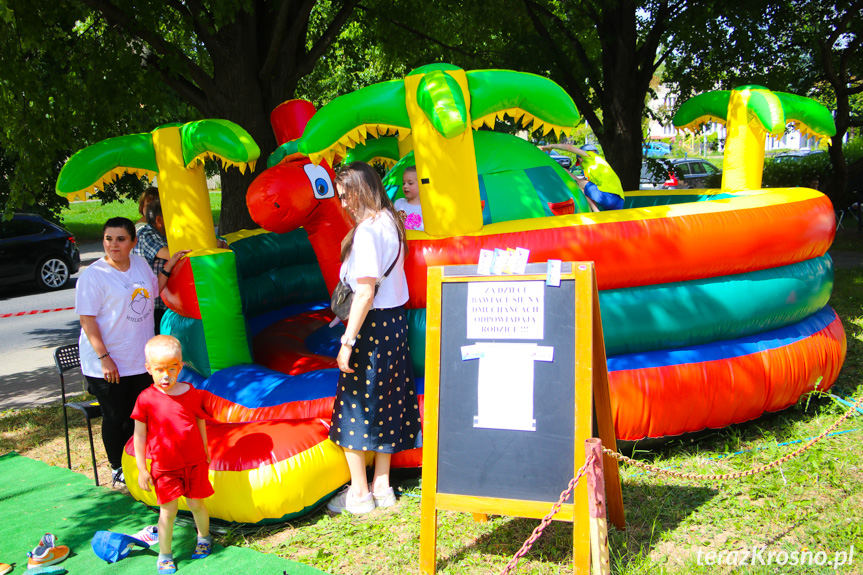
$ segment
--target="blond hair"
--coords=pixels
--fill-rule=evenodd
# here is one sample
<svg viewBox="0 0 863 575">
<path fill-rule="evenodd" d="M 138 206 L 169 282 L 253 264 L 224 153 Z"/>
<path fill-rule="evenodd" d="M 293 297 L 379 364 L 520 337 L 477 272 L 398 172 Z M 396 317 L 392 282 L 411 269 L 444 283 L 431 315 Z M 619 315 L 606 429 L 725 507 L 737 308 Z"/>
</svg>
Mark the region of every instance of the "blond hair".
<svg viewBox="0 0 863 575">
<path fill-rule="evenodd" d="M 182 347 L 178 339 L 169 335 L 157 335 L 150 339 L 145 346 L 145 356 L 148 364 L 152 357 L 175 357 L 182 360 Z"/>
<path fill-rule="evenodd" d="M 346 195 L 346 201 L 353 204 L 356 208 L 356 221 L 354 226 L 342 241 L 340 258 L 343 263 L 350 254 L 356 229 L 359 224 L 364 220 L 371 217 L 376 217 L 383 212 L 389 213 L 396 225 L 399 241 L 403 243 L 403 250 L 407 251 L 406 234 L 403 222 L 396 212 L 392 202 L 385 192 L 379 175 L 370 165 L 364 162 L 356 161 L 341 169 L 334 184 L 340 193 Z"/>
</svg>

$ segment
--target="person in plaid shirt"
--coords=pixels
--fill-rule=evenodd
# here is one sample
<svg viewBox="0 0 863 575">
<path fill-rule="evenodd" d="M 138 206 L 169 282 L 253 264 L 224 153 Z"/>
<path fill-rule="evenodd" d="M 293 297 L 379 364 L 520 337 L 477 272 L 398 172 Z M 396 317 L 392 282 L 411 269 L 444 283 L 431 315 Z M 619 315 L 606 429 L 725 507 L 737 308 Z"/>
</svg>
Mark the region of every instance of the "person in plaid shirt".
<svg viewBox="0 0 863 575">
<path fill-rule="evenodd" d="M 145 212 L 147 223 L 137 231 L 137 244 L 132 253 L 142 256 L 149 264 L 157 278 L 164 273 L 164 265 L 170 257 L 165 231 L 164 222 L 160 200 L 156 199 L 147 205 Z M 156 335 L 160 334 L 160 328 L 161 320 L 167 307 L 158 295 L 155 299 L 155 310 L 154 315 Z"/>
</svg>

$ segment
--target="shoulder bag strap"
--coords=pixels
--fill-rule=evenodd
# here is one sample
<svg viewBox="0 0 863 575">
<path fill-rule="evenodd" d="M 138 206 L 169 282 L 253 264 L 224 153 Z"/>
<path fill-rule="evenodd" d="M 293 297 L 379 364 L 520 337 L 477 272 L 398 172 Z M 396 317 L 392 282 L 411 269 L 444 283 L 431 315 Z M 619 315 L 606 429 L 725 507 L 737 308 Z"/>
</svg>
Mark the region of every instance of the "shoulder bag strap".
<svg viewBox="0 0 863 575">
<path fill-rule="evenodd" d="M 398 260 L 400 256 L 402 244 L 402 242 L 399 238 L 399 249 L 397 253 L 397 255 L 395 259 L 384 274 L 382 278 L 381 277 L 381 281 L 387 277 L 390 273 L 394 267 Z"/>
</svg>

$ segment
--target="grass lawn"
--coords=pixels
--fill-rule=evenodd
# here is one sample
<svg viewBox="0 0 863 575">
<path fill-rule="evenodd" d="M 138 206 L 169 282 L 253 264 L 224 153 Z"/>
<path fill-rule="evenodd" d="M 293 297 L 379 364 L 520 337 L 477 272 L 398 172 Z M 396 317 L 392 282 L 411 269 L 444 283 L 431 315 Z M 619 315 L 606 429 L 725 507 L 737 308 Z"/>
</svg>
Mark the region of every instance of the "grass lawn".
<svg viewBox="0 0 863 575">
<path fill-rule="evenodd" d="M 834 435 L 768 474 L 726 482 L 688 481 L 645 474 L 638 469 L 621 466 L 627 531 L 609 530 L 613 572 L 620 574 L 704 574 L 723 573 L 774 574 L 863 573 L 863 465 L 860 460 L 863 415 L 847 420 Z M 418 573 L 421 478 L 401 478 L 397 484 L 402 493 L 398 506 L 359 517 L 330 517 L 320 512 L 296 522 L 253 533 L 230 532 L 219 539 L 225 544 L 239 545 L 297 560 L 334 574 Z M 847 409 L 825 394 L 813 394 L 789 409 L 751 422 L 670 441 L 659 449 L 635 452 L 638 460 L 692 473 L 723 473 L 745 470 L 776 460 L 797 447 L 779 444 L 816 436 Z M 474 575 L 500 572 L 539 521 L 493 515 L 487 523 L 475 523 L 469 513 L 438 512 L 438 573 Z M 57 406 L 0 412 L 0 454 L 12 450 L 54 465 L 65 465 L 62 412 Z M 863 394 L 863 267 L 836 270 L 832 304 L 842 319 L 848 338 L 847 360 L 831 393 L 856 399 Z M 571 572 L 572 525 L 554 522 L 515 569 L 518 574 L 554 574 Z M 753 565 L 737 568 L 704 564 L 707 551 L 729 552 L 765 546 L 764 561 L 768 552 L 799 552 L 805 549 L 824 559 L 824 565 Z M 72 415 L 73 464 L 76 472 L 90 474 L 86 428 Z M 863 243 L 856 232 L 841 232 L 836 241 L 842 249 L 863 252 Z M 825 562 L 855 545 L 854 564 L 835 568 Z M 95 426 L 102 477 L 107 480 L 107 465 Z M 106 213 L 92 219 L 102 222 Z"/>
<path fill-rule="evenodd" d="M 137 202 L 128 201 L 122 202 L 121 201 L 104 204 L 97 200 L 83 202 L 77 201 L 70 204 L 61 214 L 63 224 L 76 238 L 78 242 L 101 240 L 103 224 L 112 217 L 127 217 L 134 222 L 140 218 Z M 209 196 L 214 222 L 218 223 L 221 210 L 221 192 L 211 192 Z"/>
</svg>

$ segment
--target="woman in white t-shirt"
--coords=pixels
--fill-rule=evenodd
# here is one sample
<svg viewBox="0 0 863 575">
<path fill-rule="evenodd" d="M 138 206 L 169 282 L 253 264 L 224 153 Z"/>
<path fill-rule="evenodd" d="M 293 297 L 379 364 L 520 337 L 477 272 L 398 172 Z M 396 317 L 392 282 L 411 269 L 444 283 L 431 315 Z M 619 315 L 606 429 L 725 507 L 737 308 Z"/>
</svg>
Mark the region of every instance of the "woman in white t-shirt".
<svg viewBox="0 0 863 575">
<path fill-rule="evenodd" d="M 351 484 L 328 503 L 328 508 L 333 512 L 364 513 L 395 504 L 395 496 L 389 481 L 390 460 L 393 453 L 421 446 L 421 424 L 413 371 L 407 340 L 407 317 L 403 306 L 409 298 L 404 263 L 407 247 L 404 226 L 384 190 L 379 176 L 367 163 L 353 162 L 339 173 L 335 185 L 343 206 L 357 223 L 342 242 L 340 278 L 354 290 L 355 294 L 337 360 L 341 373 L 333 411 L 330 438 L 344 449 L 351 475 Z M 366 478 L 365 451 L 375 451 L 374 479 L 370 487 Z"/>
<path fill-rule="evenodd" d="M 424 231 L 424 223 L 422 217 L 422 210 L 419 193 L 419 184 L 417 174 L 416 166 L 407 166 L 403 173 L 403 192 L 405 197 L 397 199 L 394 204 L 395 209 L 403 221 L 406 229 Z"/>
<path fill-rule="evenodd" d="M 82 370 L 88 385 L 88 391 L 98 398 L 103 413 L 102 437 L 112 472 L 113 483 L 124 483 L 121 465 L 123 448 L 133 432 L 133 422 L 130 417 L 139 393 L 153 382 L 145 367 L 144 346 L 154 335 L 154 301 L 177 262 L 188 251 L 179 251 L 166 262 L 163 273 L 157 278 L 146 260 L 131 253 L 137 241 L 133 222 L 125 217 L 110 218 L 103 227 L 103 245 L 106 255 L 88 266 L 79 277 L 76 287 L 76 312 L 80 317 L 79 352 Z"/>
</svg>

